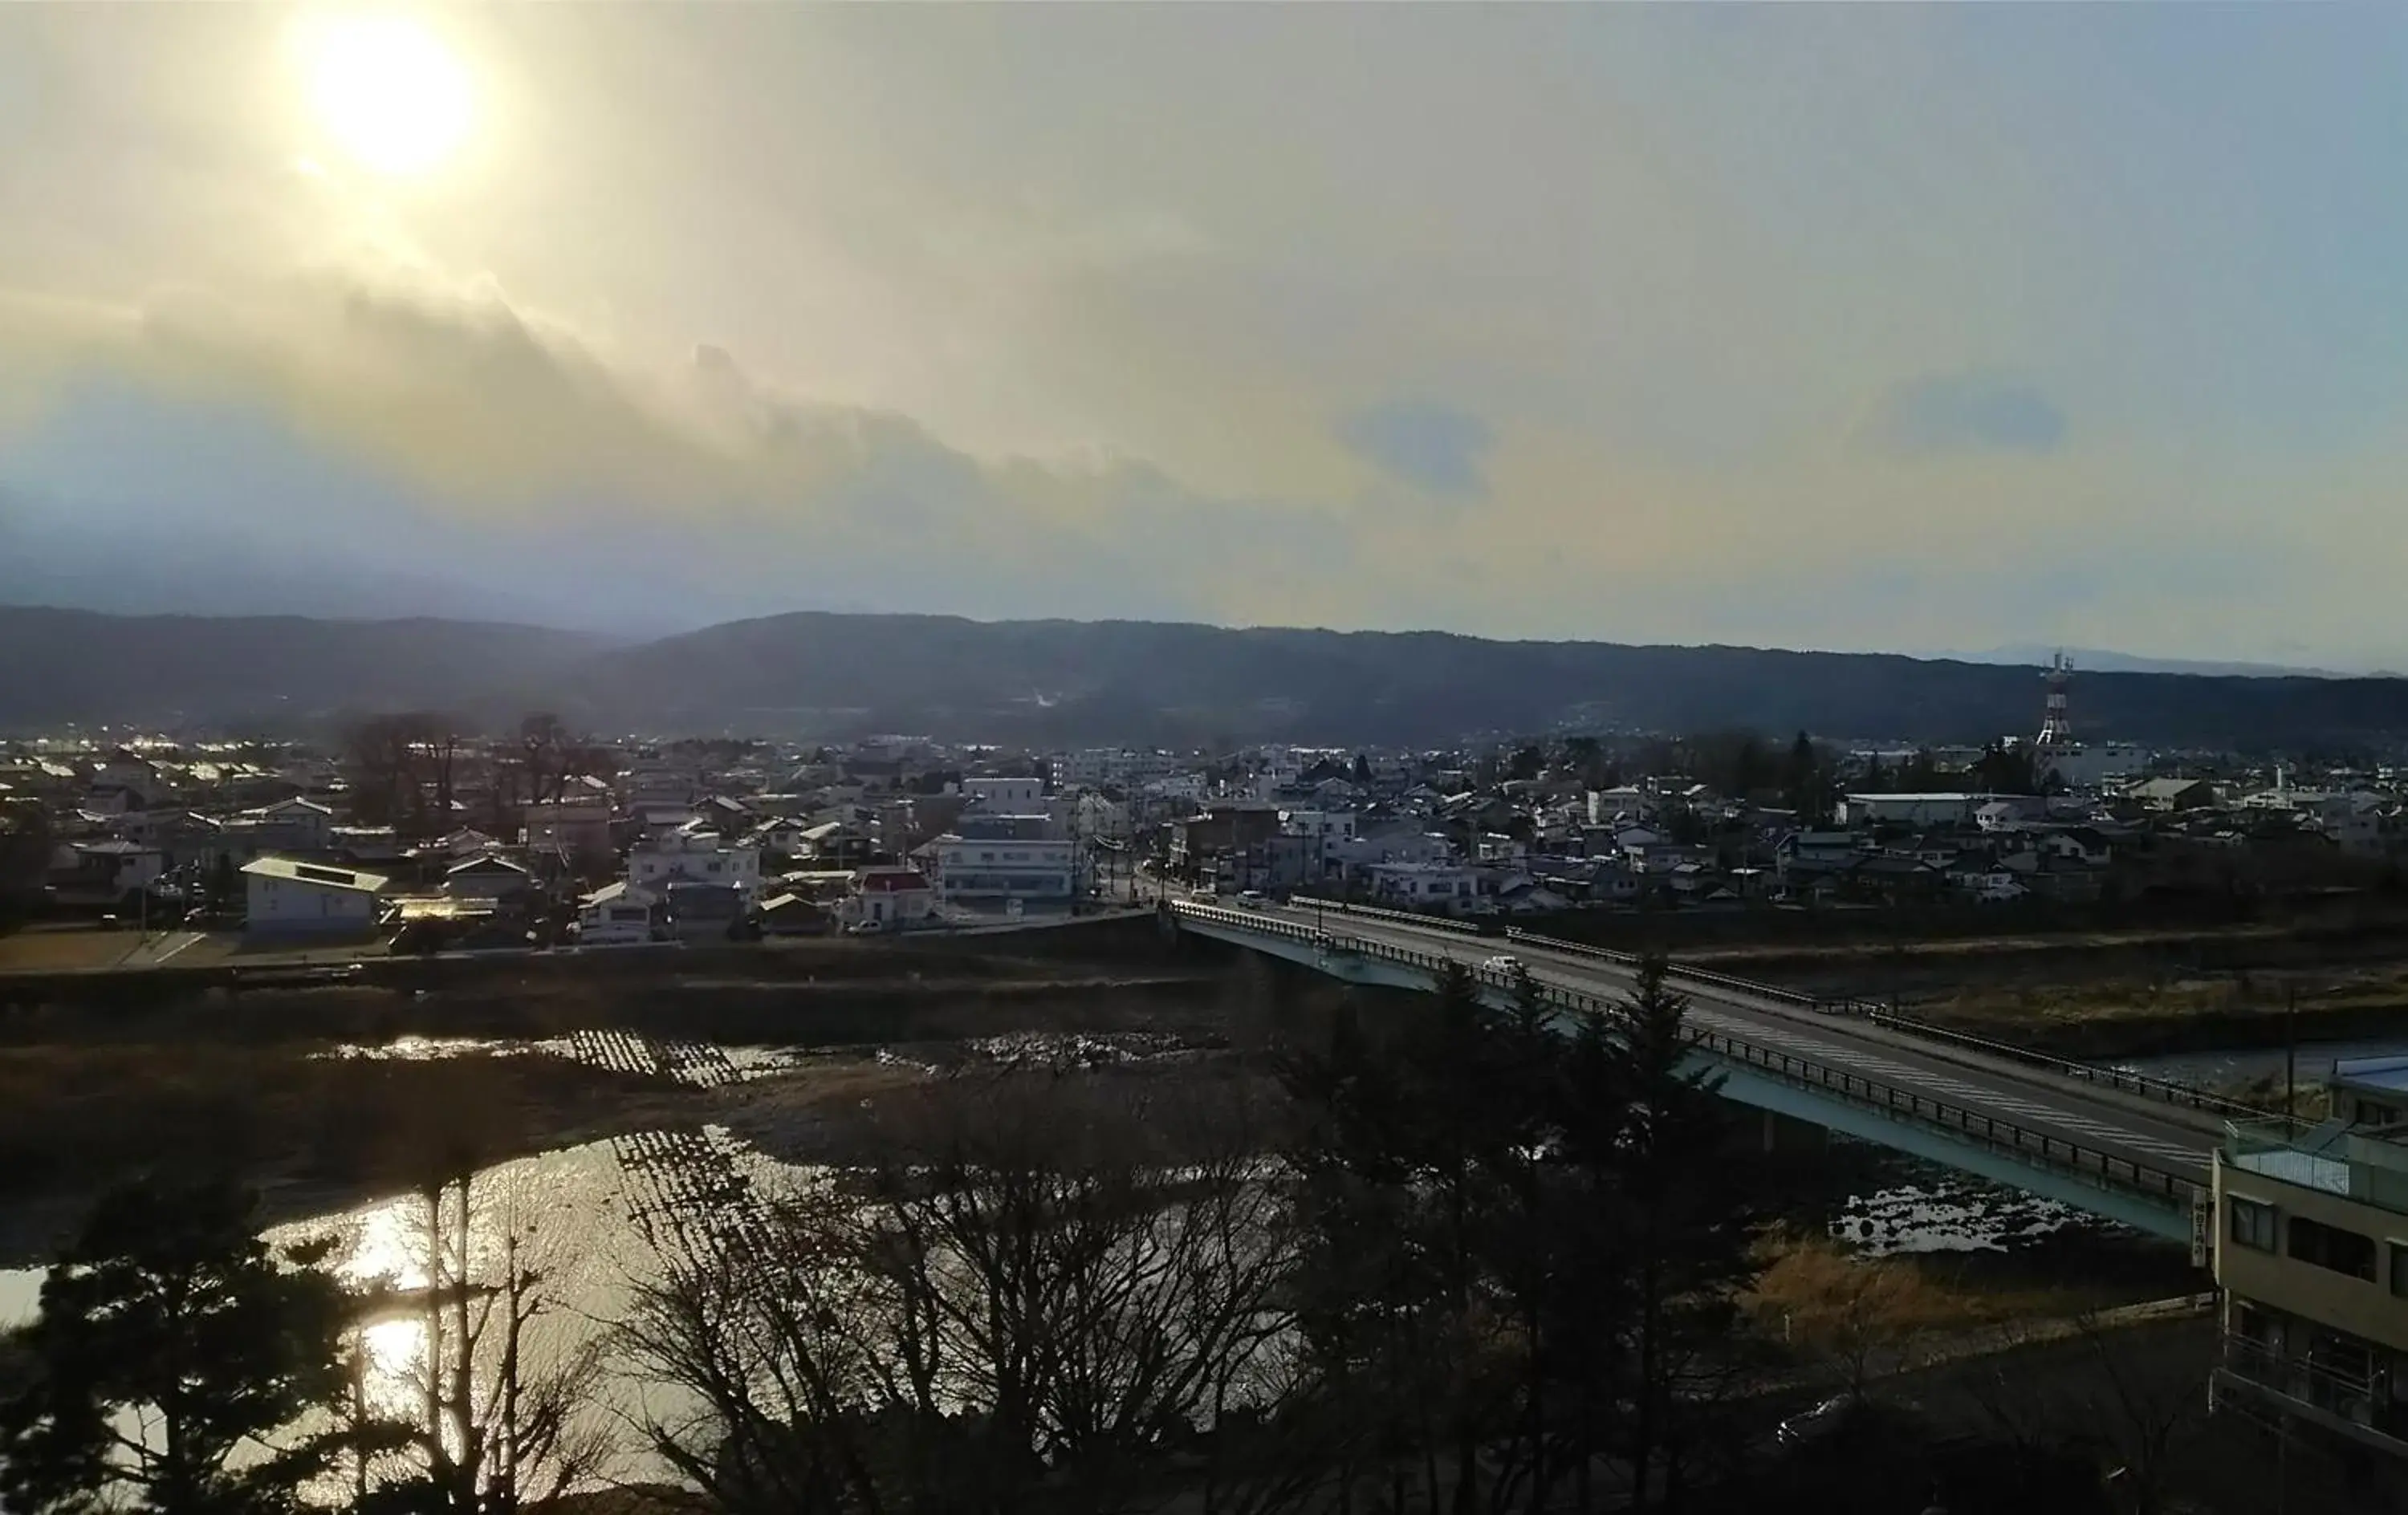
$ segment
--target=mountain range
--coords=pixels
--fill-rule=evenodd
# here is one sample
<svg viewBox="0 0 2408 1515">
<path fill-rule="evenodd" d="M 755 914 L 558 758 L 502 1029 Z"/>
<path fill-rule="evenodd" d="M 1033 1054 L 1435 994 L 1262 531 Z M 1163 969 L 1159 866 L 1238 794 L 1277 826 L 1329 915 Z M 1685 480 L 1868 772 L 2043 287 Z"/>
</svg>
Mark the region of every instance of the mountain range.
<svg viewBox="0 0 2408 1515">
<path fill-rule="evenodd" d="M 1346 744 L 1436 744 L 1479 734 L 1590 729 L 1810 731 L 1832 736 L 1966 743 L 2037 728 L 2043 688 L 2033 667 L 1894 655 L 1578 642 L 1506 642 L 1436 632 L 1378 633 L 1127 622 L 974 622 L 955 617 L 796 612 L 640 641 L 514 623 L 423 619 L 365 621 L 284 617 L 143 617 L 33 607 L 0 607 L 0 730 L 24 733 L 70 723 L 245 730 L 294 729 L 374 710 L 436 707 L 495 726 L 539 707 L 595 732 L 841 736 L 881 731 L 1015 743 L 1217 744 L 1272 739 Z M 2408 737 L 2408 679 L 2104 671 L 2077 677 L 2072 707 L 2079 733 L 2172 746 L 2272 750 L 2390 745 Z"/>
</svg>

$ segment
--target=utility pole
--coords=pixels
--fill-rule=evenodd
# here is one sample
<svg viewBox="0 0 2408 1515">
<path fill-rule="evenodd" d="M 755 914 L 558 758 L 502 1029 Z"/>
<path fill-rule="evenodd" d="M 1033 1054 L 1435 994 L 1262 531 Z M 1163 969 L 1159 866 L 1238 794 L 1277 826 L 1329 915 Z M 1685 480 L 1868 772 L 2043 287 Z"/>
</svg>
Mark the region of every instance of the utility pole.
<svg viewBox="0 0 2408 1515">
<path fill-rule="evenodd" d="M 2285 1116 L 2286 1135 L 2295 1131 L 2297 1122 L 2295 1109 L 2297 1035 L 2296 1028 L 2297 987 L 2286 984 L 2285 1023 L 2286 1042 Z"/>
</svg>

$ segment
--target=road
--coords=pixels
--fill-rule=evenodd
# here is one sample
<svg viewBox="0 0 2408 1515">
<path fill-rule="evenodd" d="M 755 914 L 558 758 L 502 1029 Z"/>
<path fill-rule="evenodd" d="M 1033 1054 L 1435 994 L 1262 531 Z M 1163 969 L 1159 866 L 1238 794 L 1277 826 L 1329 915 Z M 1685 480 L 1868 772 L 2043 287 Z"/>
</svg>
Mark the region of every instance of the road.
<svg viewBox="0 0 2408 1515">
<path fill-rule="evenodd" d="M 1702 984 L 1681 983 L 1694 1023 L 1754 1044 L 1914 1092 L 2205 1185 L 2223 1127 L 2213 1114 L 2157 1103 L 2037 1068 L 1917 1039 L 1911 1034 Z M 1332 933 L 1452 956 L 1472 967 L 1501 952 L 1512 952 L 1541 981 L 1608 997 L 1628 992 L 1631 975 L 1612 965 L 1537 947 L 1364 916 L 1331 916 L 1322 925 Z M 1316 919 L 1311 907 L 1268 908 L 1263 912 L 1311 927 Z"/>
</svg>

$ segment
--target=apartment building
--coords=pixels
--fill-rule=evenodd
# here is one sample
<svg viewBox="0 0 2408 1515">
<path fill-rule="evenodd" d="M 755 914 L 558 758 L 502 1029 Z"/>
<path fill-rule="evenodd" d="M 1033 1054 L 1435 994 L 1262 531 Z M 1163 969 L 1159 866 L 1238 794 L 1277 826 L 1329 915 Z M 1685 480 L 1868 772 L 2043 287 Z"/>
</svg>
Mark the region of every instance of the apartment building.
<svg viewBox="0 0 2408 1515">
<path fill-rule="evenodd" d="M 2339 1439 L 2400 1459 L 2408 1477 L 2408 1057 L 2342 1060 L 2333 1074 L 2334 1119 L 2306 1130 L 2281 1121 L 2232 1124 L 2214 1163 L 2215 1273 L 2222 1298 L 2223 1351 L 2211 1390 L 2214 1404 L 2293 1430 Z"/>
<path fill-rule="evenodd" d="M 938 893 L 942 903 L 1021 900 L 1068 903 L 1080 886 L 1079 843 L 1059 835 L 1051 816 L 965 813 L 956 831 L 939 837 L 932 843 Z"/>
</svg>

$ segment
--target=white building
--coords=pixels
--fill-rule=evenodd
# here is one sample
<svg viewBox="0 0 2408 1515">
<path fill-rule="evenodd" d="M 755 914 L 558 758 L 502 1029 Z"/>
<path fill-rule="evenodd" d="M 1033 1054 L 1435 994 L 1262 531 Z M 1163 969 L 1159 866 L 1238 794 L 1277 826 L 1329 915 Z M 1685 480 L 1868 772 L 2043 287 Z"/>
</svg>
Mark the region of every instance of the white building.
<svg viewBox="0 0 2408 1515">
<path fill-rule="evenodd" d="M 2036 778 L 2053 776 L 2071 789 L 2095 789 L 2113 779 L 2144 774 L 2154 757 L 2154 750 L 2128 743 L 2113 742 L 2098 744 L 2064 743 L 2036 754 Z"/>
<path fill-rule="evenodd" d="M 629 851 L 627 883 L 649 893 L 663 893 L 673 882 L 706 883 L 738 886 L 751 899 L 760 885 L 759 853 L 756 847 L 728 842 L 713 831 L 681 828 L 647 838 Z"/>
<path fill-rule="evenodd" d="M 1588 791 L 1585 795 L 1586 821 L 1592 826 L 1609 825 L 1622 818 L 1642 818 L 1653 813 L 1655 807 L 1652 798 L 1637 786 L 1625 785 L 1610 789 Z"/>
<path fill-rule="evenodd" d="M 1051 818 L 997 816 L 980 819 L 964 816 L 961 831 L 938 837 L 932 844 L 938 897 L 948 904 L 1014 900 L 1066 903 L 1075 897 L 1079 887 L 1079 845 L 1070 839 L 1047 835 Z M 1001 824 L 1015 822 L 1044 824 Z"/>
<path fill-rule="evenodd" d="M 275 856 L 263 856 L 242 866 L 247 885 L 247 931 L 253 936 L 351 935 L 371 931 L 380 920 L 381 896 L 389 882 L 387 877 Z"/>
<path fill-rule="evenodd" d="M 855 874 L 852 890 L 838 905 L 838 917 L 846 925 L 876 931 L 904 930 L 926 922 L 933 912 L 936 893 L 919 870 L 909 866 L 886 865 L 865 868 Z"/>
<path fill-rule="evenodd" d="M 582 897 L 577 928 L 579 943 L 588 946 L 629 945 L 652 941 L 655 897 L 624 882 L 616 882 Z"/>
<path fill-rule="evenodd" d="M 2230 1123 L 2214 1164 L 2214 1206 L 2206 1228 L 2221 1297 L 2223 1341 L 2210 1388 L 2211 1406 L 2233 1406 L 2277 1425 L 2282 1435 L 2373 1458 L 2373 1476 L 2396 1489 L 2408 1467 L 2408 1061 L 2372 1058 L 2337 1061 L 2329 1085 L 2333 1117 L 2309 1129 L 2278 1121 Z"/>
<path fill-rule="evenodd" d="M 1982 806 L 1999 797 L 1991 794 L 1951 792 L 1911 793 L 1849 793 L 1841 801 L 1835 820 L 1843 826 L 1894 823 L 1919 826 L 1944 825 L 1971 825 Z"/>
<path fill-rule="evenodd" d="M 1375 897 L 1407 908 L 1454 913 L 1468 911 L 1474 906 L 1477 893 L 1476 879 L 1470 868 L 1450 864 L 1411 863 L 1374 863 L 1367 870 Z"/>
</svg>

